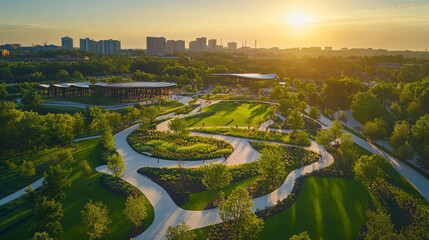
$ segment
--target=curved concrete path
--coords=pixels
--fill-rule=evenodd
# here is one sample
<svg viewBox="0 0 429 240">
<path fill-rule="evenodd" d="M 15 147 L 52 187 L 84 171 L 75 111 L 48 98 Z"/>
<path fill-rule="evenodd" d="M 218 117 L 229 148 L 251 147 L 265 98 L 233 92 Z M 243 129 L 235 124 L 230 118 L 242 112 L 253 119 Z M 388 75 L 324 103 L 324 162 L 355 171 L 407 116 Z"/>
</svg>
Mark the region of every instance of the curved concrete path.
<svg viewBox="0 0 429 240">
<path fill-rule="evenodd" d="M 163 188 L 149 179 L 137 173 L 138 169 L 144 167 L 177 167 L 177 161 L 159 159 L 159 164 L 157 159 L 140 154 L 134 151 L 129 145 L 126 139 L 129 134 L 140 126 L 136 125 L 125 130 L 115 135 L 114 139 L 119 154 L 123 156 L 126 168 L 123 179 L 136 187 L 145 194 L 153 206 L 155 211 L 155 219 L 151 226 L 144 232 L 134 239 L 163 239 L 168 226 L 176 225 L 184 221 L 193 229 L 215 224 L 221 221 L 217 209 L 198 211 L 185 210 L 177 206 Z M 328 166 L 334 162 L 333 157 L 313 141 L 310 147 L 306 147 L 306 149 L 317 152 L 322 152 L 322 158 L 317 162 L 292 171 L 287 177 L 282 186 L 273 192 L 267 195 L 259 197 L 253 200 L 255 204 L 252 210 L 262 209 L 274 205 L 278 202 L 286 198 L 290 193 L 297 177 Z M 216 159 L 204 162 L 221 162 L 227 165 L 235 165 L 257 161 L 260 155 L 250 144 L 248 139 L 219 135 L 200 133 L 193 133 L 191 134 L 202 136 L 208 136 L 227 141 L 234 147 L 234 151 L 225 162 L 221 159 Z M 204 164 L 202 161 L 183 161 L 182 167 L 198 167 Z M 100 166 L 95 170 L 106 173 L 110 173 L 106 166 Z"/>
<path fill-rule="evenodd" d="M 344 133 L 350 133 L 352 136 L 354 142 L 364 148 L 370 152 L 374 154 L 379 154 L 385 158 L 388 159 L 393 168 L 412 184 L 423 197 L 429 202 L 429 179 L 428 179 L 404 163 L 395 158 L 389 154 L 380 149 L 374 145 L 346 130 L 343 130 Z M 322 115 L 320 121 L 328 127 L 332 125 L 332 121 Z"/>
</svg>

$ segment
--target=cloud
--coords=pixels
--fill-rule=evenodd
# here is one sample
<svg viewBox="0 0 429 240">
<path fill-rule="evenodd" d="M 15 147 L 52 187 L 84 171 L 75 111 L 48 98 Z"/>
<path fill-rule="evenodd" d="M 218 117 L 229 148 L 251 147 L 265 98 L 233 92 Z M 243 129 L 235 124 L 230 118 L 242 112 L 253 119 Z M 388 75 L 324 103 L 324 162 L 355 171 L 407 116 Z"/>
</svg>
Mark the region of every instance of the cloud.
<svg viewBox="0 0 429 240">
<path fill-rule="evenodd" d="M 401 9 L 418 8 L 422 8 L 429 7 L 429 3 L 425 3 L 427 4 L 411 4 L 397 5 L 390 7 L 393 9 Z"/>
</svg>

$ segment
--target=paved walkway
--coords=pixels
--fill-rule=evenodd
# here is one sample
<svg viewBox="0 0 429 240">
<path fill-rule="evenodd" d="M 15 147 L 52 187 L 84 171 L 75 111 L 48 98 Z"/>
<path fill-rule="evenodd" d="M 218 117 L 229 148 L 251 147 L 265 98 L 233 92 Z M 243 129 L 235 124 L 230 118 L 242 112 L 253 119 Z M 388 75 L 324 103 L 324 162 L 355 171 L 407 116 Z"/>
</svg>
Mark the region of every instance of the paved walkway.
<svg viewBox="0 0 429 240">
<path fill-rule="evenodd" d="M 420 193 L 428 202 L 429 200 L 429 180 L 419 173 L 404 163 L 395 158 L 389 154 L 380 149 L 374 145 L 355 135 L 345 130 L 343 132 L 352 134 L 353 141 L 357 144 L 374 154 L 379 154 L 388 159 L 393 168 L 412 184 Z M 332 125 L 332 121 L 322 115 L 320 120 L 324 124 L 328 126 L 328 127 Z"/>
<path fill-rule="evenodd" d="M 182 209 L 175 204 L 164 189 L 147 178 L 137 173 L 137 169 L 144 167 L 177 167 L 177 161 L 167 160 L 160 159 L 158 164 L 158 160 L 135 152 L 129 145 L 126 140 L 127 136 L 133 131 L 138 128 L 138 124 L 125 130 L 117 134 L 114 139 L 118 152 L 123 156 L 126 167 L 123 179 L 137 187 L 144 193 L 154 207 L 155 213 L 155 219 L 151 226 L 143 233 L 134 239 L 163 239 L 167 228 L 172 225 L 176 225 L 184 221 L 193 229 L 215 224 L 221 221 L 217 209 L 198 211 L 191 211 Z M 291 191 L 296 178 L 302 175 L 328 166 L 333 163 L 333 158 L 318 145 L 313 141 L 311 146 L 305 149 L 317 152 L 322 151 L 322 156 L 319 161 L 310 165 L 295 170 L 290 173 L 281 187 L 275 191 L 267 195 L 254 199 L 255 204 L 253 210 L 269 207 L 286 198 Z M 250 144 L 248 139 L 219 135 L 203 133 L 191 133 L 200 136 L 206 136 L 213 137 L 227 141 L 234 147 L 234 151 L 225 162 L 223 159 L 216 159 L 204 161 L 207 163 L 211 161 L 217 162 L 221 162 L 227 165 L 235 165 L 257 161 L 260 154 Z M 204 164 L 202 161 L 182 161 L 182 167 L 198 167 Z M 95 170 L 103 172 L 110 173 L 106 166 L 100 166 Z"/>
</svg>

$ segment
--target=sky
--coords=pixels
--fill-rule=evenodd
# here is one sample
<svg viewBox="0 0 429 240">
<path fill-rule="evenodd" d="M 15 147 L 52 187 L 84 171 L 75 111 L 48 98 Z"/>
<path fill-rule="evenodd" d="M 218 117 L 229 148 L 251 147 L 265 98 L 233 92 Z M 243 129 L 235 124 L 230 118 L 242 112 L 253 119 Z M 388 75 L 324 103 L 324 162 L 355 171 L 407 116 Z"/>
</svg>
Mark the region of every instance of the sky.
<svg viewBox="0 0 429 240">
<path fill-rule="evenodd" d="M 235 41 L 241 47 L 247 39 L 247 46 L 254 47 L 257 39 L 257 47 L 269 47 L 289 48 L 293 47 L 332 46 L 335 50 L 343 47 L 354 48 L 379 48 L 393 50 L 422 50 L 429 49 L 429 0 L 232 0 L 107 0 L 0 0 L 0 44 L 9 43 L 19 43 L 26 45 L 47 43 L 60 45 L 62 36 L 68 36 L 74 39 L 74 46 L 78 48 L 79 38 L 89 37 L 96 40 L 116 39 L 121 41 L 122 48 L 146 48 L 146 36 L 162 36 L 168 39 L 185 40 L 188 48 L 188 42 L 202 36 L 222 42 L 225 47 L 227 42 Z"/>
</svg>

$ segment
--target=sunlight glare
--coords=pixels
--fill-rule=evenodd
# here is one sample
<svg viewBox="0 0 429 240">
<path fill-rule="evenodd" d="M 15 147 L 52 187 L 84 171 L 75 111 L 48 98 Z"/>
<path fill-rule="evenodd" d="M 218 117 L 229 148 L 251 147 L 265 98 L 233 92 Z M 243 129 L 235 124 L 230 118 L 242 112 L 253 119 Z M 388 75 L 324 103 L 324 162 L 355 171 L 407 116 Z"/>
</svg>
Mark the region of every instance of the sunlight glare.
<svg viewBox="0 0 429 240">
<path fill-rule="evenodd" d="M 292 25 L 298 26 L 310 23 L 315 22 L 314 18 L 304 14 L 300 12 L 295 12 L 290 15 L 286 22 Z"/>
</svg>

